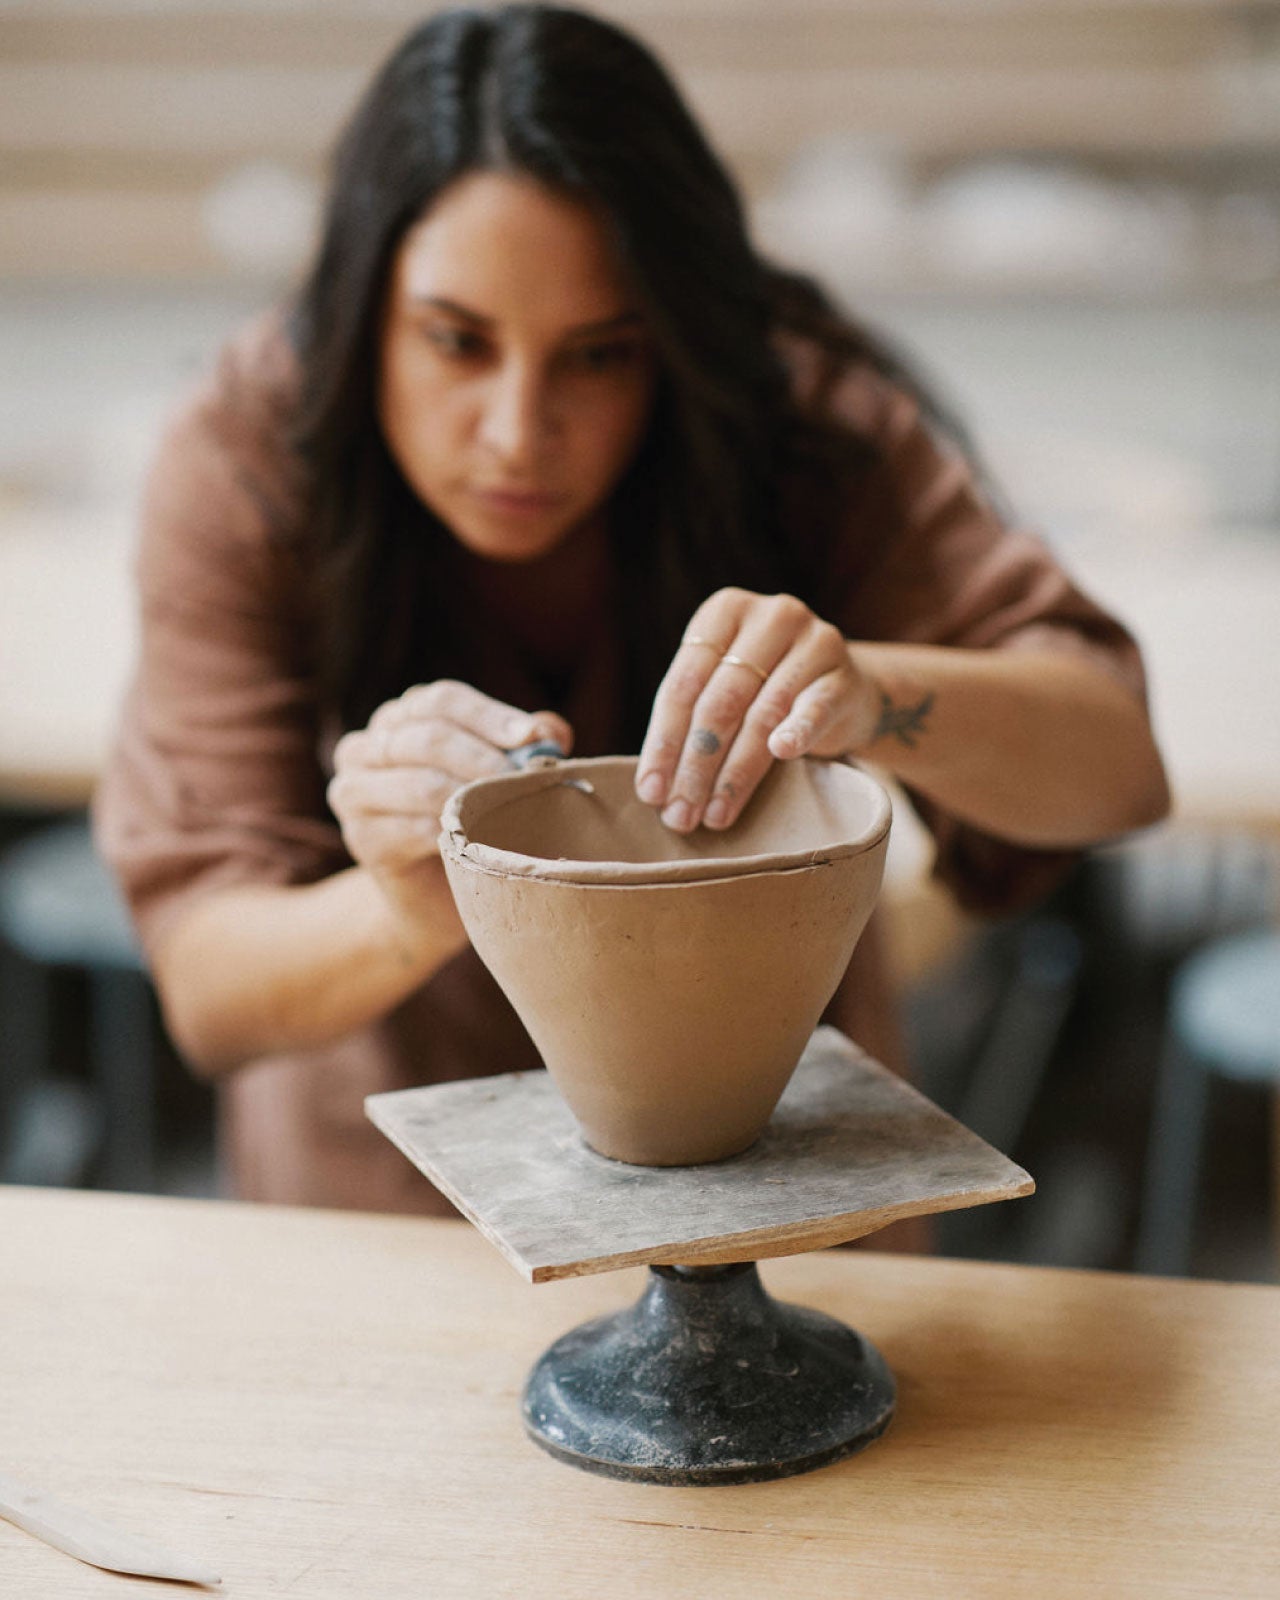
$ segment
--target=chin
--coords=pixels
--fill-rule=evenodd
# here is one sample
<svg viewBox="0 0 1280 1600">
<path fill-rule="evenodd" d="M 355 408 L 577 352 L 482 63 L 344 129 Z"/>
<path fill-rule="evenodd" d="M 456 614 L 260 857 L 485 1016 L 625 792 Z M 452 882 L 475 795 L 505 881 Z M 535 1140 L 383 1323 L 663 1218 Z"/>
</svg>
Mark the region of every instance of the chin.
<svg viewBox="0 0 1280 1600">
<path fill-rule="evenodd" d="M 495 535 L 492 531 L 470 530 L 455 531 L 454 536 L 463 547 L 476 557 L 499 564 L 510 565 L 531 564 L 549 556 L 563 545 L 569 536 L 569 529 L 560 529 L 550 535 L 518 537 Z"/>
<path fill-rule="evenodd" d="M 554 515 L 543 520 L 465 515 L 444 519 L 458 542 L 475 556 L 492 562 L 509 565 L 531 564 L 548 557 L 572 541 L 576 533 L 591 522 L 576 508 L 569 512 L 560 506 Z"/>
</svg>

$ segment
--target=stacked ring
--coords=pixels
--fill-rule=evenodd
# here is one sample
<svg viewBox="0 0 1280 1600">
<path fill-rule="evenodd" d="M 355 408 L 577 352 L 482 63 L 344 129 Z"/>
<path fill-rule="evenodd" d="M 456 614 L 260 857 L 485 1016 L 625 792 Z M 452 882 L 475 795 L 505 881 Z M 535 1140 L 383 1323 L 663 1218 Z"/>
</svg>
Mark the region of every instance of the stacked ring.
<svg viewBox="0 0 1280 1600">
<path fill-rule="evenodd" d="M 770 674 L 756 664 L 746 659 L 732 653 L 725 653 L 721 659 L 728 664 L 745 668 L 753 673 L 764 683 L 768 681 Z"/>
<path fill-rule="evenodd" d="M 715 641 L 700 635 L 688 634 L 681 640 L 682 645 L 702 646 L 717 651 L 722 661 L 735 666 L 743 667 L 757 675 L 762 683 L 767 682 L 770 674 L 751 661 L 730 652 L 724 651 Z"/>
</svg>

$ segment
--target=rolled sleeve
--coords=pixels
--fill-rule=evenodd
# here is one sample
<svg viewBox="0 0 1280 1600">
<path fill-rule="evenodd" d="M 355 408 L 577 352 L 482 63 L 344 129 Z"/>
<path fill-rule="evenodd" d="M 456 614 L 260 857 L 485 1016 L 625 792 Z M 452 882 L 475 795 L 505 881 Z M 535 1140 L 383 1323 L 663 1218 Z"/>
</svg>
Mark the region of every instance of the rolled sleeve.
<svg viewBox="0 0 1280 1600">
<path fill-rule="evenodd" d="M 140 615 L 140 651 L 109 763 L 94 802 L 97 844 L 120 880 L 145 946 L 151 949 L 164 925 L 188 901 L 217 887 L 251 882 L 280 884 L 315 880 L 345 863 L 340 836 L 325 806 L 318 711 L 308 666 L 308 642 L 298 598 L 302 577 L 296 543 L 287 536 L 288 502 L 263 435 L 267 420 L 251 407 L 243 414 L 227 404 L 225 372 L 217 388 L 198 397 L 176 419 L 163 440 L 145 495 L 136 568 Z"/>
<path fill-rule="evenodd" d="M 1140 652 L 1128 631 L 1076 586 L 1039 537 L 1006 525 L 982 490 L 966 458 L 936 440 L 910 395 L 865 370 L 849 375 L 835 399 L 850 422 L 873 440 L 880 454 L 894 526 L 843 599 L 838 623 L 849 638 L 966 648 L 1048 651 L 1084 658 L 1121 681 L 1141 701 L 1146 697 Z M 1081 852 L 1034 849 L 999 839 L 955 818 L 927 798 L 909 790 L 910 799 L 937 843 L 934 872 L 967 908 L 987 913 L 1016 911 L 1044 897 L 1068 872 Z"/>
</svg>

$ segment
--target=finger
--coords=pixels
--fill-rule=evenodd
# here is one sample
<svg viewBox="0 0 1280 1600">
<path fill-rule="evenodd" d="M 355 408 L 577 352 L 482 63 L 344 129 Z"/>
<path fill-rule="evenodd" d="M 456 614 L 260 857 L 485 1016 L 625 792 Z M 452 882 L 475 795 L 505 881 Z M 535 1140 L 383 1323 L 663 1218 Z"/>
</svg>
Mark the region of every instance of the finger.
<svg viewBox="0 0 1280 1600">
<path fill-rule="evenodd" d="M 755 597 L 743 590 L 727 589 L 717 592 L 697 608 L 657 692 L 636 768 L 636 792 L 643 802 L 659 806 L 665 804 L 689 730 L 691 713 L 716 667 L 738 633 L 743 614 Z"/>
<path fill-rule="evenodd" d="M 701 820 L 707 802 L 719 779 L 727 754 L 733 748 L 758 699 L 764 694 L 766 706 L 773 704 L 768 697 L 768 682 L 731 664 L 720 663 L 710 677 L 692 712 L 662 815 L 663 823 L 680 833 L 691 831 Z M 767 733 L 761 732 L 754 741 L 763 749 Z M 774 715 L 775 722 L 787 713 L 785 706 Z"/>
<path fill-rule="evenodd" d="M 740 729 L 717 773 L 702 819 L 705 825 L 713 829 L 726 829 L 736 822 L 775 759 L 769 745 L 770 734 L 788 715 L 795 691 L 776 673 L 747 710 Z"/>
<path fill-rule="evenodd" d="M 734 742 L 716 777 L 702 817 L 703 824 L 714 830 L 729 828 L 736 821 L 773 762 L 764 739 L 751 737 L 748 726 L 744 724 L 743 731 Z"/>
<path fill-rule="evenodd" d="M 556 713 L 548 710 L 542 710 L 531 714 L 533 732 L 530 739 L 521 743 L 546 742 L 556 745 L 567 756 L 572 752 L 574 741 L 574 730 L 567 721 Z M 519 747 L 512 745 L 511 750 Z"/>
<path fill-rule="evenodd" d="M 467 729 L 439 718 L 382 726 L 346 736 L 335 750 L 335 773 L 343 773 L 355 770 L 433 767 L 452 775 L 456 784 L 502 771 L 505 766 L 504 752 Z"/>
<path fill-rule="evenodd" d="M 439 680 L 430 684 L 414 686 L 377 709 L 370 720 L 370 731 L 436 719 L 452 722 L 503 750 L 517 747 L 538 737 L 538 719 L 528 713 L 487 696 L 470 685 L 453 680 Z M 554 714 L 542 713 L 543 718 Z"/>
<path fill-rule="evenodd" d="M 816 679 L 797 695 L 789 715 L 770 737 L 769 748 L 779 759 L 794 759 L 820 744 L 825 733 L 846 712 L 852 687 L 852 670 L 847 662 Z"/>
<path fill-rule="evenodd" d="M 735 819 L 774 759 L 768 749 L 769 733 L 788 715 L 792 694 L 776 682 L 772 674 L 763 678 L 718 670 L 699 701 L 671 788 L 671 797 L 662 814 L 664 823 L 683 833 L 705 820 L 713 827 L 726 827 Z"/>
<path fill-rule="evenodd" d="M 720 652 L 710 650 L 701 640 L 691 640 L 680 647 L 660 685 L 637 763 L 636 790 L 638 797 L 647 804 L 661 807 L 668 800 L 678 764 L 688 736 L 693 711 L 720 661 Z"/>
<path fill-rule="evenodd" d="M 438 818 L 447 801 L 460 785 L 460 780 L 452 774 L 431 767 L 366 768 L 337 775 L 329 785 L 328 796 L 330 806 L 337 816 L 350 819 L 380 815 L 429 816 Z"/>
<path fill-rule="evenodd" d="M 438 854 L 439 817 L 414 813 L 409 815 L 359 815 L 343 826 L 343 839 L 354 861 L 366 867 L 402 869 Z"/>
<path fill-rule="evenodd" d="M 663 814 L 664 824 L 685 833 L 701 822 L 714 789 L 724 788 L 711 825 L 724 826 L 735 817 L 771 762 L 766 743 L 770 732 L 789 713 L 793 692 L 774 680 L 779 665 L 791 656 L 797 637 L 803 637 L 816 619 L 803 603 L 789 596 L 760 597 L 745 619 L 731 649 L 716 667 L 695 704 Z M 731 753 L 735 761 L 734 771 L 725 771 Z"/>
<path fill-rule="evenodd" d="M 842 715 L 850 707 L 858 675 L 853 666 L 847 641 L 834 626 L 816 617 L 777 673 L 779 688 L 786 691 L 779 701 L 789 697 L 790 706 L 768 734 L 768 749 L 777 759 L 793 759 L 810 751 L 832 725 L 834 716 Z"/>
<path fill-rule="evenodd" d="M 334 769 L 336 774 L 372 767 L 388 766 L 390 731 L 387 727 L 377 728 L 371 726 L 367 729 L 346 733 L 336 744 L 333 754 Z"/>
<path fill-rule="evenodd" d="M 572 749 L 575 735 L 570 724 L 557 713 L 544 709 L 531 714 L 495 700 L 469 685 L 452 680 L 442 680 L 412 687 L 397 699 L 378 707 L 369 722 L 370 733 L 435 720 L 449 721 L 473 733 L 504 753 L 539 740 L 557 744 L 567 755 Z"/>
<path fill-rule="evenodd" d="M 740 730 L 721 766 L 703 820 L 711 828 L 726 828 L 735 823 L 775 758 L 792 758 L 811 748 L 831 725 L 824 701 L 811 696 L 796 709 L 797 702 L 816 683 L 835 673 L 829 702 L 842 706 L 847 702 L 850 665 L 846 643 L 836 629 L 813 615 L 788 654 L 779 662 L 747 711 Z M 783 728 L 789 731 L 780 741 L 778 735 Z"/>
<path fill-rule="evenodd" d="M 715 645 L 718 640 L 721 652 L 738 633 L 744 618 L 762 597 L 754 592 L 734 587 L 728 587 L 716 591 L 699 605 L 690 619 L 683 636 L 686 643 L 703 639 Z"/>
</svg>

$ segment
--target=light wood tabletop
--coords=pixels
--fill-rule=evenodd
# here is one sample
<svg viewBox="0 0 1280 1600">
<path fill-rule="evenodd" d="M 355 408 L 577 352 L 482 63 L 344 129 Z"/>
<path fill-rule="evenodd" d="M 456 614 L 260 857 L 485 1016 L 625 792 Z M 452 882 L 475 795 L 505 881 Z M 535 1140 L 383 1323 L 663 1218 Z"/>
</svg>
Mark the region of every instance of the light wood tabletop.
<svg viewBox="0 0 1280 1600">
<path fill-rule="evenodd" d="M 874 1339 L 898 1375 L 900 1407 L 889 1434 L 863 1454 L 814 1473 L 769 1484 L 692 1489 L 630 1484 L 584 1474 L 549 1458 L 524 1439 L 518 1410 L 522 1381 L 546 1344 L 583 1318 L 629 1304 L 644 1278 L 634 1271 L 530 1287 L 467 1224 L 81 1193 L 0 1189 L 0 1470 L 219 1570 L 227 1600 L 477 1597 L 821 1596 L 956 1600 L 1033 1593 L 1056 1598 L 1274 1597 L 1280 1561 L 1280 1290 L 829 1251 L 766 1263 L 765 1283 L 775 1295 L 833 1313 Z M 162 1587 L 89 1568 L 0 1522 L 0 1593 L 28 1600 L 153 1600 Z"/>
</svg>

